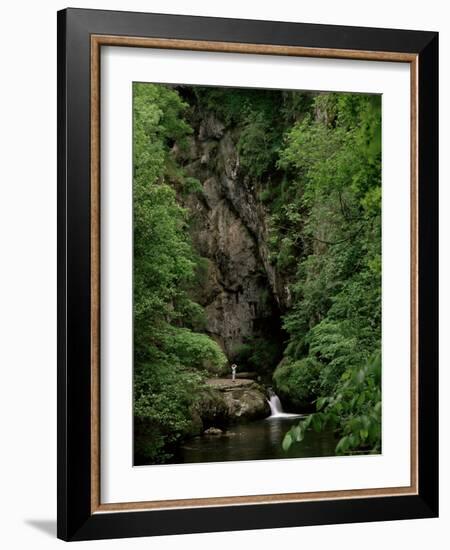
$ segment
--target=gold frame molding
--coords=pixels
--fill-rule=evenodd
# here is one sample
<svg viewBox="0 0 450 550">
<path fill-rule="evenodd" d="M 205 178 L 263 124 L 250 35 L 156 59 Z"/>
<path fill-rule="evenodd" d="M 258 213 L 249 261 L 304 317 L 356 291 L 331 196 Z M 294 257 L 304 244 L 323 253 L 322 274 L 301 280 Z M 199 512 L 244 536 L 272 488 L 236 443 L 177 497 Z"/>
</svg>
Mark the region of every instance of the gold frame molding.
<svg viewBox="0 0 450 550">
<path fill-rule="evenodd" d="M 418 100 L 418 55 L 405 53 L 269 45 L 135 37 L 108 35 L 91 35 L 91 65 L 90 69 L 91 87 L 90 93 L 91 117 L 91 166 L 90 170 L 91 186 L 91 239 L 90 243 L 91 255 L 91 468 L 91 513 L 220 506 L 303 501 L 413 495 L 418 495 L 418 307 Z M 100 290 L 100 116 L 100 52 L 102 46 L 157 48 L 214 52 L 364 60 L 408 63 L 410 67 L 411 96 L 411 114 L 410 118 L 411 132 L 411 192 L 410 196 L 411 252 L 410 280 L 411 284 L 411 414 L 411 486 L 386 488 L 275 494 L 154 501 L 110 503 L 101 503 L 100 494 Z"/>
</svg>

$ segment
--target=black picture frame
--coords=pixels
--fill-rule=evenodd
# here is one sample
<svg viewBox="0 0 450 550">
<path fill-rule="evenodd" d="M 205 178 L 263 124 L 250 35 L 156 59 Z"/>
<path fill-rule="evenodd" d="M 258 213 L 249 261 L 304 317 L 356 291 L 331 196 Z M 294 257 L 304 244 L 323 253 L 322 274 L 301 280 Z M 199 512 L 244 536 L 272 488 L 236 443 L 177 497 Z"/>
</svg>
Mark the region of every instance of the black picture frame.
<svg viewBox="0 0 450 550">
<path fill-rule="evenodd" d="M 201 17 L 78 9 L 68 9 L 58 12 L 58 533 L 58 537 L 65 540 L 79 540 L 266 528 L 435 517 L 438 513 L 438 33 L 430 32 Z M 376 498 L 352 498 L 291 502 L 93 513 L 91 503 L 92 486 L 91 431 L 91 247 L 91 206 L 90 89 L 91 35 L 128 36 L 333 49 L 346 51 L 397 52 L 417 55 L 418 66 L 418 95 L 417 114 L 418 136 L 418 365 L 418 492 L 414 495 L 384 496 Z"/>
</svg>

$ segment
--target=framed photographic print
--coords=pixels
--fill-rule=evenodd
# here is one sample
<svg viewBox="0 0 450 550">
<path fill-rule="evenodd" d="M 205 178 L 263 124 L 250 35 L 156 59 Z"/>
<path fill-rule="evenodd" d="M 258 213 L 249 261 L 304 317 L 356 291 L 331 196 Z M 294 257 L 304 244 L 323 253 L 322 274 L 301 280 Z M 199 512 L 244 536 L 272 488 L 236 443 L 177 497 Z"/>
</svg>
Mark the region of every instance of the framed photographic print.
<svg viewBox="0 0 450 550">
<path fill-rule="evenodd" d="M 438 36 L 433 32 L 364 28 L 75 9 L 58 12 L 58 264 L 59 268 L 58 431 L 58 537 L 75 540 L 430 517 L 438 514 L 437 272 Z"/>
</svg>

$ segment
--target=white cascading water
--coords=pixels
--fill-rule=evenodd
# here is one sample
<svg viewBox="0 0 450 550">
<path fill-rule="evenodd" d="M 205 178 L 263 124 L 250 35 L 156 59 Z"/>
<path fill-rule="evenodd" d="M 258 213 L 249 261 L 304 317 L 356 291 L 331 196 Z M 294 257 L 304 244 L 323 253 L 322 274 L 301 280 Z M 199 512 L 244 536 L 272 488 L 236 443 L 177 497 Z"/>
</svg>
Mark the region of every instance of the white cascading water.
<svg viewBox="0 0 450 550">
<path fill-rule="evenodd" d="M 284 413 L 279 397 L 275 394 L 273 393 L 270 398 L 269 403 L 269 404 L 271 411 L 271 416 L 277 416 Z"/>
<path fill-rule="evenodd" d="M 290 417 L 294 417 L 299 416 L 298 414 L 286 413 L 283 410 L 281 402 L 278 396 L 272 391 L 270 394 L 270 398 L 268 401 L 270 407 L 271 413 L 270 418 Z"/>
</svg>

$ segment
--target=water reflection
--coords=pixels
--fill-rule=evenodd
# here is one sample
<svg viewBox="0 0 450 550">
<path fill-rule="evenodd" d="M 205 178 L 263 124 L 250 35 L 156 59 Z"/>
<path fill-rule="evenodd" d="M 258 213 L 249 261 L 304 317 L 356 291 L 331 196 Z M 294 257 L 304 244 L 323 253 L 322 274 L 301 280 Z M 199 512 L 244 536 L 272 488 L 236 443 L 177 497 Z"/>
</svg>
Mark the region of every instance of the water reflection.
<svg viewBox="0 0 450 550">
<path fill-rule="evenodd" d="M 281 443 L 286 432 L 290 427 L 298 422 L 299 417 L 273 417 L 264 420 L 233 426 L 221 436 L 201 436 L 194 438 L 182 446 L 173 461 L 177 463 L 191 463 L 248 460 L 289 458 L 304 457 L 333 456 L 337 441 L 331 431 L 321 433 L 307 432 L 304 440 L 299 444 L 293 445 L 287 453 L 282 450 Z"/>
</svg>

